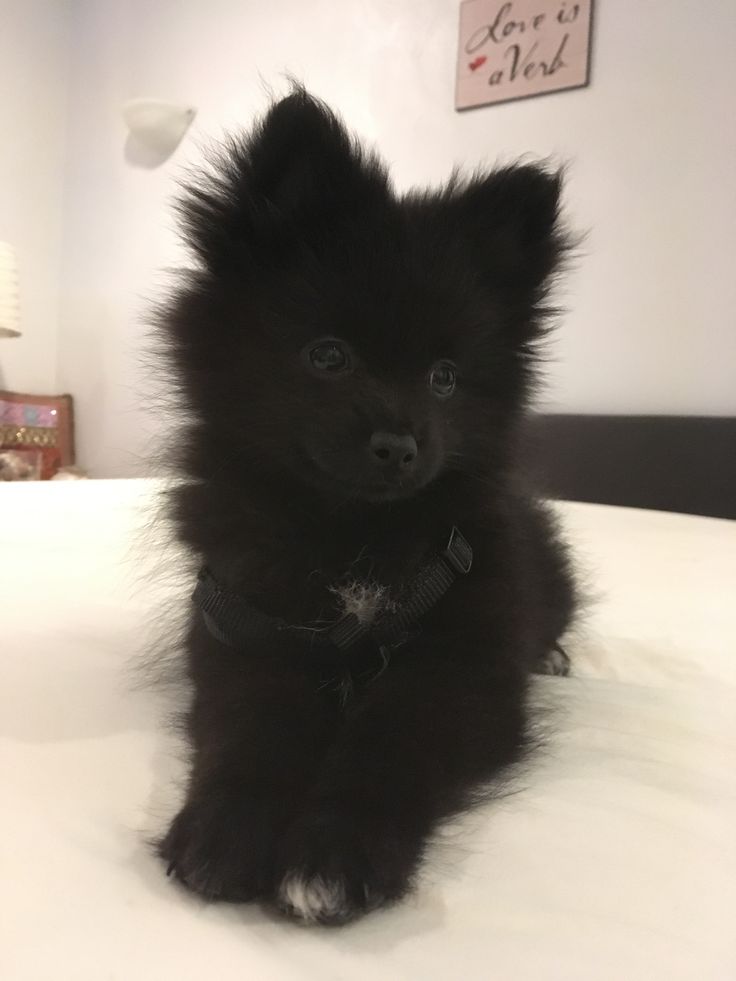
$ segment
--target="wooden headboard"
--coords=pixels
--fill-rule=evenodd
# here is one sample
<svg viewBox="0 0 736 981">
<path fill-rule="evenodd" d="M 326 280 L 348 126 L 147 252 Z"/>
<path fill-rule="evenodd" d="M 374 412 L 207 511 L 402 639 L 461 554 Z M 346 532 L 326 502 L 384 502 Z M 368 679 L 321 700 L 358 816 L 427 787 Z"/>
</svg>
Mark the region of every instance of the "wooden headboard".
<svg viewBox="0 0 736 981">
<path fill-rule="evenodd" d="M 532 415 L 526 434 L 530 470 L 544 491 L 551 496 L 566 499 L 697 514 L 736 519 L 736 417 L 714 417 L 574 415 Z"/>
</svg>

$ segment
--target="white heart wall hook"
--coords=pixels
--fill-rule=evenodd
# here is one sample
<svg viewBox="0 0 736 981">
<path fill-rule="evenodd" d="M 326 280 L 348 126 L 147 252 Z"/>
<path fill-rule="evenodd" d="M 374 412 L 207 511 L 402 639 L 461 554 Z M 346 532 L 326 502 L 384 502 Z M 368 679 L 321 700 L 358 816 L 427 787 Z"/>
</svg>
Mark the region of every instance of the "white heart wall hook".
<svg viewBox="0 0 736 981">
<path fill-rule="evenodd" d="M 196 108 L 189 106 L 183 106 L 152 98 L 136 98 L 125 103 L 122 110 L 123 117 L 129 131 L 134 138 L 150 149 L 167 156 L 176 149 L 196 115 Z"/>
</svg>

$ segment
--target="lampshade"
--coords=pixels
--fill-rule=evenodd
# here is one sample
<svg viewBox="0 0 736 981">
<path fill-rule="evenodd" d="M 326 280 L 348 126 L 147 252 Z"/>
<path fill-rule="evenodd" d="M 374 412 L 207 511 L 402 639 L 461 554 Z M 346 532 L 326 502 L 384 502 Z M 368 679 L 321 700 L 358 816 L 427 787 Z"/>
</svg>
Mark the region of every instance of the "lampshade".
<svg viewBox="0 0 736 981">
<path fill-rule="evenodd" d="M 131 134 L 148 147 L 162 154 L 171 154 L 177 147 L 196 114 L 196 109 L 190 106 L 180 106 L 156 99 L 140 98 L 128 101 L 123 107 L 123 118 Z"/>
<path fill-rule="evenodd" d="M 11 246 L 6 243 L 0 242 L 0 337 L 16 337 L 21 335 L 20 326 L 18 283 L 17 266 L 15 253 Z"/>
</svg>

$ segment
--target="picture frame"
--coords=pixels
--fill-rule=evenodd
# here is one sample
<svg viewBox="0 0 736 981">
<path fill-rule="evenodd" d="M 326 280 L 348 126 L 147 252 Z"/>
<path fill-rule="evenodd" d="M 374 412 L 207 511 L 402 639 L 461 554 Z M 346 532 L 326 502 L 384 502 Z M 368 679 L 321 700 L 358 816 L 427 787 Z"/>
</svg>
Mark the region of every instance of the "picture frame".
<svg viewBox="0 0 736 981">
<path fill-rule="evenodd" d="M 464 0 L 460 5 L 455 97 L 455 108 L 459 111 L 586 87 L 590 83 L 594 0 Z"/>
</svg>

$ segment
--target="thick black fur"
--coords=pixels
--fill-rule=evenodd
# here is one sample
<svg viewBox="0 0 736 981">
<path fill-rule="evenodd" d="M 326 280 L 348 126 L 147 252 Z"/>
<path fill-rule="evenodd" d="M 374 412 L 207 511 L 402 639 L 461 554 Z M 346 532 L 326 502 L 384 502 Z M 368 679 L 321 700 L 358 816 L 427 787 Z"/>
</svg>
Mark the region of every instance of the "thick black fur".
<svg viewBox="0 0 736 981">
<path fill-rule="evenodd" d="M 550 652 L 571 621 L 575 597 L 566 556 L 547 511 L 524 489 L 516 473 L 517 433 L 533 380 L 535 349 L 549 316 L 548 291 L 567 248 L 559 220 L 560 175 L 538 166 L 517 165 L 449 183 L 442 191 L 396 194 L 380 161 L 357 146 L 329 109 L 299 88 L 273 107 L 249 135 L 226 146 L 211 173 L 190 185 L 181 206 L 185 236 L 197 260 L 166 310 L 161 327 L 191 420 L 180 452 L 182 480 L 171 501 L 180 537 L 222 581 L 267 612 L 298 624 L 328 623 L 342 612 L 331 587 L 347 579 L 381 584 L 392 597 L 458 525 L 475 550 L 473 572 L 454 585 L 379 677 L 357 677 L 347 704 L 334 683 L 350 666 L 336 657 L 331 669 L 289 640 L 237 651 L 214 640 L 194 609 L 185 652 L 194 695 L 187 726 L 194 755 L 186 802 L 159 846 L 169 869 L 190 888 L 210 899 L 272 901 L 290 913 L 321 922 L 342 922 L 403 895 L 410 886 L 429 835 L 442 819 L 468 806 L 502 769 L 521 757 L 527 730 L 525 698 L 530 670 Z M 408 473 L 383 472 L 368 446 L 376 431 L 414 436 L 419 453 Z M 323 338 L 340 338 L 350 351 L 351 370 L 332 374 L 312 368 L 308 352 Z M 431 366 L 443 358 L 458 365 L 457 388 L 442 399 L 427 384 Z"/>
</svg>

